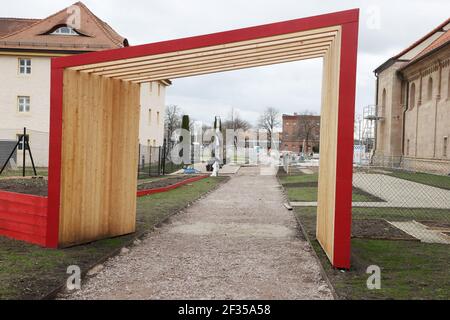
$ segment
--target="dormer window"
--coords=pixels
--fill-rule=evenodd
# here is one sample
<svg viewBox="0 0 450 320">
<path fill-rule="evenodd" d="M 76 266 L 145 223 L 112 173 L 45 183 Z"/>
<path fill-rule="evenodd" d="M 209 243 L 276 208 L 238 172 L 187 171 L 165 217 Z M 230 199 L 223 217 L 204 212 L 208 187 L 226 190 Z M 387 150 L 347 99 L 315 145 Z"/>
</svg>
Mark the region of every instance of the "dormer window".
<svg viewBox="0 0 450 320">
<path fill-rule="evenodd" d="M 66 35 L 73 36 L 80 35 L 72 28 L 67 26 L 63 26 L 58 28 L 51 33 L 53 35 Z"/>
</svg>

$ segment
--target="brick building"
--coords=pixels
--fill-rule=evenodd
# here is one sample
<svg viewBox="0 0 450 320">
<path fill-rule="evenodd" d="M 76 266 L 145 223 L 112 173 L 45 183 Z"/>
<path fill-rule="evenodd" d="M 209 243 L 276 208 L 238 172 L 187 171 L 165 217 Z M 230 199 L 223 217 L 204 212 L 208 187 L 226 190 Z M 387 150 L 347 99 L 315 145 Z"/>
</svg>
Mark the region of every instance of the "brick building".
<svg viewBox="0 0 450 320">
<path fill-rule="evenodd" d="M 295 113 L 292 115 L 283 114 L 282 119 L 282 123 L 283 131 L 281 135 L 281 151 L 288 151 L 296 153 L 306 152 L 304 153 L 318 152 L 320 140 L 320 116 L 312 115 L 299 115 Z"/>
</svg>

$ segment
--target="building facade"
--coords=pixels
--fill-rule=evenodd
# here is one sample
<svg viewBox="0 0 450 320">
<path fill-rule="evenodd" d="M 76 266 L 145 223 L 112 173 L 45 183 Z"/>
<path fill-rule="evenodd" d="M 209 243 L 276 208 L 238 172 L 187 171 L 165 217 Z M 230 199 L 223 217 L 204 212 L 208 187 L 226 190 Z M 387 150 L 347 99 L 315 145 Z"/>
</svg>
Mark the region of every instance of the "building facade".
<svg viewBox="0 0 450 320">
<path fill-rule="evenodd" d="M 6 141 L 17 140 L 22 136 L 23 128 L 27 127 L 27 134 L 36 166 L 44 167 L 48 165 L 50 114 L 50 72 L 51 58 L 55 57 L 124 47 L 128 45 L 128 41 L 117 33 L 106 23 L 93 14 L 83 3 L 79 2 L 44 19 L 0 18 L 0 140 Z M 140 144 L 162 145 L 163 127 L 165 88 L 171 81 L 163 81 L 150 84 L 143 84 L 141 90 L 141 117 Z M 20 144 L 16 156 L 21 159 L 23 149 Z M 27 158 L 27 165 L 31 164 Z M 149 115 L 151 109 L 153 116 Z M 150 91 L 150 87 L 155 88 Z"/>
<path fill-rule="evenodd" d="M 408 48 L 387 61 L 375 70 L 377 78 L 377 107 L 376 146 L 373 161 L 377 164 L 402 167 L 407 169 L 445 174 L 450 173 L 449 137 L 450 133 L 450 19 L 449 19 Z"/>
<path fill-rule="evenodd" d="M 280 148 L 281 151 L 287 151 L 295 153 L 315 153 L 319 152 L 320 136 L 320 116 L 314 115 L 299 115 L 294 113 L 294 115 L 289 115 L 283 114 L 282 119 L 282 128 Z"/>
</svg>

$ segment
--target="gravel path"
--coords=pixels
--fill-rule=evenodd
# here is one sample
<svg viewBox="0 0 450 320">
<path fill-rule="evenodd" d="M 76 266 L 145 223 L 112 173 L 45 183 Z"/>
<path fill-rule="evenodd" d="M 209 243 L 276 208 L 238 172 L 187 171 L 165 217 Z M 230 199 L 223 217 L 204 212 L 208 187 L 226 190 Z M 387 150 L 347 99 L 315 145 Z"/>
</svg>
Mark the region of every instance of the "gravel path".
<svg viewBox="0 0 450 320">
<path fill-rule="evenodd" d="M 284 198 L 276 178 L 272 176 L 260 176 L 257 168 L 241 168 L 238 174 L 218 189 L 173 218 L 171 222 L 152 233 L 139 244 L 131 247 L 129 252 L 108 260 L 103 269 L 82 284 L 82 289 L 71 295 L 59 297 L 67 299 L 333 299 L 330 291 L 321 276 L 319 266 L 313 256 L 309 244 L 301 238 L 293 215 L 283 207 Z"/>
</svg>

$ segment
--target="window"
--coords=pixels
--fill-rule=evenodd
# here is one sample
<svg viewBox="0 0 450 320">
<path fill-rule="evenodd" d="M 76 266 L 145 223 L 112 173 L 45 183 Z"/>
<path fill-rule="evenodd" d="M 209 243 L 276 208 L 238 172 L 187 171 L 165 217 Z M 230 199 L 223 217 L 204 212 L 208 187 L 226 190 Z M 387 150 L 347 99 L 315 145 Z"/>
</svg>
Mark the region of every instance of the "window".
<svg viewBox="0 0 450 320">
<path fill-rule="evenodd" d="M 447 157 L 448 143 L 448 137 L 444 137 L 443 144 L 443 157 Z"/>
<path fill-rule="evenodd" d="M 153 110 L 149 109 L 148 118 L 148 123 L 151 124 L 152 118 L 152 111 Z"/>
<path fill-rule="evenodd" d="M 406 154 L 408 157 L 410 154 L 410 139 L 407 139 Z"/>
<path fill-rule="evenodd" d="M 157 140 L 153 139 L 153 146 L 156 146 L 156 141 Z"/>
<path fill-rule="evenodd" d="M 382 103 L 379 111 L 379 115 L 380 117 L 384 117 L 385 116 L 386 102 L 386 98 L 387 94 L 386 89 L 383 89 L 382 98 Z"/>
<path fill-rule="evenodd" d="M 161 85 L 159 82 L 158 87 L 158 96 L 162 95 L 161 94 Z"/>
<path fill-rule="evenodd" d="M 448 82 L 447 84 L 448 88 L 447 95 L 447 99 L 449 99 L 450 101 L 450 71 L 449 69 Z"/>
<path fill-rule="evenodd" d="M 157 125 L 161 124 L 160 123 L 160 112 L 157 112 Z"/>
<path fill-rule="evenodd" d="M 18 110 L 20 113 L 29 112 L 30 110 L 30 97 L 28 96 L 19 96 L 18 99 Z"/>
<path fill-rule="evenodd" d="M 415 85 L 413 82 L 410 88 L 410 89 L 409 108 L 407 108 L 411 110 L 415 107 L 416 101 L 416 94 Z"/>
<path fill-rule="evenodd" d="M 19 74 L 31 74 L 31 59 L 21 58 L 19 60 Z"/>
<path fill-rule="evenodd" d="M 149 139 L 147 139 L 147 146 L 151 146 L 151 140 Z"/>
<path fill-rule="evenodd" d="M 17 134 L 17 141 L 21 141 L 20 142 L 18 146 L 18 150 L 24 150 L 24 147 L 23 134 Z M 28 143 L 30 140 L 29 141 L 29 137 L 28 133 L 25 137 Z M 29 147 L 25 148 L 28 149 L 28 148 Z"/>
<path fill-rule="evenodd" d="M 432 100 L 433 86 L 433 81 L 432 77 L 429 77 L 428 81 L 427 94 L 427 100 L 430 101 Z"/>
<path fill-rule="evenodd" d="M 54 35 L 66 35 L 73 36 L 80 35 L 72 28 L 67 26 L 63 26 L 58 28 L 50 34 Z"/>
<path fill-rule="evenodd" d="M 153 84 L 151 81 L 149 84 L 149 92 L 152 93 L 153 89 Z"/>
</svg>

